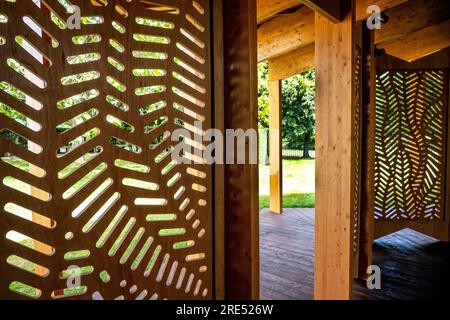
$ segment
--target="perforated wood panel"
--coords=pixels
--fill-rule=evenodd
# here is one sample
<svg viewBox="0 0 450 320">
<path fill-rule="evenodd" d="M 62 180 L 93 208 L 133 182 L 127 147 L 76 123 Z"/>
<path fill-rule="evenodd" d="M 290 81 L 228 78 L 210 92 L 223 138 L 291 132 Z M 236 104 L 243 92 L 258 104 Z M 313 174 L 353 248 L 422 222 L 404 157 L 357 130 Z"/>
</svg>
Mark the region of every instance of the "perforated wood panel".
<svg viewBox="0 0 450 320">
<path fill-rule="evenodd" d="M 171 132 L 184 127 L 192 134 L 184 140 L 198 148 L 203 148 L 193 140 L 204 132 L 193 127 L 195 121 L 201 121 L 204 130 L 211 127 L 210 42 L 210 9 L 208 0 L 86 0 L 72 1 L 81 8 L 81 29 L 68 29 L 65 7 L 70 2 L 61 0 L 0 0 L 0 223 L 0 298 L 145 299 L 199 299 L 212 297 L 212 186 L 211 167 L 199 164 L 181 164 L 172 160 L 171 154 L 177 142 L 171 142 Z"/>
<path fill-rule="evenodd" d="M 361 48 L 357 45 L 355 45 L 355 82 L 354 84 L 355 100 L 354 131 L 353 138 L 355 142 L 354 155 L 354 161 L 353 168 L 354 172 L 352 176 L 354 180 L 353 183 L 353 200 L 352 223 L 352 242 L 354 254 L 358 254 L 359 246 L 359 231 L 361 188 L 361 137 L 361 105 L 362 101 L 361 97 L 362 61 Z"/>
<path fill-rule="evenodd" d="M 448 77 L 447 70 L 396 70 L 379 72 L 377 78 L 376 124 L 375 143 L 376 147 L 375 178 L 375 220 L 380 221 L 415 221 L 430 222 L 443 219 L 444 215 L 446 152 L 447 135 Z"/>
</svg>

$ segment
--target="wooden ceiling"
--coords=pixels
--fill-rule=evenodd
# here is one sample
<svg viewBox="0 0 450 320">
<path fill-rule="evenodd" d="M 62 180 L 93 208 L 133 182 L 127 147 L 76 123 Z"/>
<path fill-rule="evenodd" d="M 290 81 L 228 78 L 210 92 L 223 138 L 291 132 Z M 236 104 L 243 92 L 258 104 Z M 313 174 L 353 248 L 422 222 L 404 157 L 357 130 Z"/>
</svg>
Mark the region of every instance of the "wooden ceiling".
<svg viewBox="0 0 450 320">
<path fill-rule="evenodd" d="M 356 20 L 363 20 L 368 18 L 367 8 L 371 5 L 378 5 L 389 18 L 388 22 L 375 32 L 375 42 L 378 48 L 384 49 L 386 53 L 407 61 L 413 61 L 450 46 L 450 0 L 356 0 Z M 308 63 L 313 67 L 314 55 L 313 45 L 314 41 L 314 12 L 311 8 L 323 13 L 317 4 L 322 1 L 314 0 L 257 0 L 258 42 L 258 61 L 268 60 L 278 67 L 290 68 L 291 72 L 296 71 L 294 58 L 302 59 L 301 68 L 307 68 Z M 336 8 L 325 8 L 330 12 Z"/>
</svg>

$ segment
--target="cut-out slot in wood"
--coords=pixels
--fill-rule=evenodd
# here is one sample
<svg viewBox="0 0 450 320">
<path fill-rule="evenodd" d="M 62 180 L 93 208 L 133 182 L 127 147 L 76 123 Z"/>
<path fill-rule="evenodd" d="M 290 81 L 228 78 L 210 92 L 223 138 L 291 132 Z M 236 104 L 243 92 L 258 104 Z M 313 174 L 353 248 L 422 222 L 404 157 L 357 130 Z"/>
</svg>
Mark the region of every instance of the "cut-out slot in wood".
<svg viewBox="0 0 450 320">
<path fill-rule="evenodd" d="M 102 38 L 99 34 L 91 34 L 89 35 L 84 35 L 76 36 L 72 37 L 72 42 L 76 45 L 83 45 L 97 43 L 101 42 Z"/>
<path fill-rule="evenodd" d="M 158 257 L 162 250 L 162 249 L 161 245 L 158 245 L 155 249 L 145 269 L 144 274 L 145 277 L 149 277 L 149 276 L 155 265 Z"/>
<path fill-rule="evenodd" d="M 109 140 L 110 143 L 115 146 L 124 150 L 126 150 L 136 154 L 140 154 L 142 152 L 142 148 L 138 146 L 116 137 L 111 137 Z"/>
<path fill-rule="evenodd" d="M 125 85 L 126 84 L 124 84 L 115 78 L 111 76 L 107 76 L 106 79 L 108 84 L 112 85 L 111 86 L 117 90 L 122 93 L 126 91 L 127 89 Z"/>
<path fill-rule="evenodd" d="M 12 281 L 9 286 L 9 290 L 18 294 L 21 295 L 25 296 L 29 298 L 36 299 L 40 298 L 43 292 L 39 289 L 23 283 L 19 281 Z"/>
<path fill-rule="evenodd" d="M 182 90 L 176 87 L 173 87 L 171 91 L 180 97 L 202 108 L 203 108 L 206 106 L 205 102 L 202 101 L 188 94 Z"/>
<path fill-rule="evenodd" d="M 158 198 L 136 198 L 134 202 L 135 205 L 140 206 L 163 206 L 168 204 L 166 203 L 168 203 L 166 199 Z"/>
<path fill-rule="evenodd" d="M 107 169 L 107 164 L 105 163 L 101 163 L 78 181 L 72 186 L 64 192 L 62 196 L 64 200 L 69 199 L 93 181 L 103 172 Z"/>
<path fill-rule="evenodd" d="M 50 68 L 52 65 L 52 61 L 45 55 L 32 44 L 29 40 L 22 36 L 16 36 L 15 38 L 15 42 L 29 54 L 37 61 L 44 66 Z"/>
<path fill-rule="evenodd" d="M 180 28 L 180 33 L 189 40 L 197 46 L 202 49 L 206 48 L 205 47 L 205 43 L 199 39 L 187 30 L 183 28 Z"/>
<path fill-rule="evenodd" d="M 67 261 L 71 261 L 87 259 L 91 254 L 90 250 L 84 249 L 82 250 L 70 251 L 65 253 L 64 255 L 64 259 Z"/>
<path fill-rule="evenodd" d="M 126 30 L 126 29 L 122 24 L 115 20 L 111 22 L 112 25 L 115 30 L 122 34 L 125 34 Z"/>
<path fill-rule="evenodd" d="M 135 94 L 139 96 L 154 94 L 161 93 L 166 91 L 166 87 L 162 85 L 156 85 L 158 86 L 153 86 L 136 88 L 135 90 Z"/>
<path fill-rule="evenodd" d="M 5 104 L 1 102 L 0 103 L 0 114 L 2 114 L 16 122 L 30 129 L 35 132 L 39 132 L 42 128 L 41 124 L 40 124 L 35 121 L 12 108 Z"/>
<path fill-rule="evenodd" d="M 51 297 L 54 299 L 60 299 L 84 295 L 87 291 L 87 287 L 85 286 L 81 286 L 79 287 L 67 288 L 63 289 L 55 290 L 51 293 Z"/>
<path fill-rule="evenodd" d="M 107 227 L 101 235 L 96 244 L 97 249 L 98 248 L 102 248 L 108 240 L 114 231 L 122 220 L 122 219 L 128 210 L 128 206 L 122 206 L 118 211 Z"/>
<path fill-rule="evenodd" d="M 184 69 L 197 77 L 202 80 L 204 80 L 206 76 L 205 75 L 205 74 L 199 71 L 187 63 L 180 59 L 176 57 L 173 58 L 175 59 L 173 59 L 176 64 L 180 66 Z"/>
<path fill-rule="evenodd" d="M 153 237 L 148 237 L 132 264 L 131 266 L 131 270 L 135 271 L 138 268 L 144 257 L 147 253 L 151 246 L 153 242 Z"/>
<path fill-rule="evenodd" d="M 175 15 L 179 15 L 180 11 L 178 8 L 165 4 L 161 4 L 153 1 L 145 0 L 139 0 L 139 1 L 144 7 L 146 9 L 158 12 L 173 14 Z"/>
<path fill-rule="evenodd" d="M 143 116 L 150 114 L 154 112 L 162 109 L 166 107 L 166 102 L 164 101 L 159 101 L 159 102 L 140 108 L 139 111 L 140 115 Z"/>
<path fill-rule="evenodd" d="M 57 104 L 57 108 L 61 110 L 62 110 L 81 104 L 85 102 L 93 99 L 99 96 L 100 92 L 96 89 L 92 89 L 75 95 L 60 101 Z"/>
<path fill-rule="evenodd" d="M 6 163 L 14 167 L 30 174 L 37 177 L 42 178 L 46 176 L 46 171 L 43 169 L 27 161 L 20 158 L 9 153 L 6 153 L 1 156 L 1 160 Z"/>
<path fill-rule="evenodd" d="M 17 191 L 31 196 L 42 201 L 43 201 L 47 202 L 51 200 L 51 195 L 47 192 L 20 180 L 10 176 L 8 176 L 3 179 L 3 183 L 4 185 L 13 189 Z M 33 190 L 34 192 L 31 191 Z"/>
<path fill-rule="evenodd" d="M 142 42 L 158 44 L 166 44 L 166 45 L 170 43 L 170 39 L 168 37 L 158 36 L 143 34 L 133 34 L 133 38 L 135 41 Z"/>
<path fill-rule="evenodd" d="M 122 180 L 122 184 L 126 186 L 131 187 L 147 190 L 151 191 L 155 191 L 159 190 L 159 185 L 155 183 L 150 182 L 136 179 L 129 178 L 125 178 Z"/>
<path fill-rule="evenodd" d="M 112 105 L 113 106 L 125 112 L 126 112 L 129 110 L 129 106 L 127 104 L 113 96 L 109 95 L 106 96 L 106 101 Z"/>
<path fill-rule="evenodd" d="M 57 48 L 59 46 L 59 42 L 46 30 L 35 21 L 32 17 L 28 16 L 24 16 L 23 18 L 23 22 L 33 31 L 40 37 L 50 44 L 53 48 Z"/>
<path fill-rule="evenodd" d="M 82 230 L 83 233 L 89 233 L 97 224 L 108 212 L 118 201 L 120 198 L 120 194 L 119 192 L 115 192 L 101 207 L 89 220 L 83 227 Z"/>
<path fill-rule="evenodd" d="M 146 216 L 146 220 L 150 222 L 165 222 L 174 221 L 177 219 L 177 215 L 175 214 L 171 214 L 167 213 L 169 214 L 149 214 Z"/>
<path fill-rule="evenodd" d="M 121 159 L 116 159 L 114 163 L 116 167 L 123 169 L 129 170 L 137 172 L 145 173 L 149 173 L 150 171 L 150 167 L 140 164 Z"/>
<path fill-rule="evenodd" d="M 88 163 L 102 153 L 103 149 L 102 147 L 98 146 L 97 147 L 93 149 L 70 164 L 63 169 L 58 172 L 58 179 L 64 179 L 66 178 Z"/>
<path fill-rule="evenodd" d="M 151 27 L 167 29 L 174 29 L 174 24 L 170 22 L 163 21 L 151 19 L 150 18 L 137 17 L 135 20 L 137 24 Z"/>
<path fill-rule="evenodd" d="M 202 94 L 204 94 L 206 93 L 206 89 L 204 87 L 200 86 L 194 82 L 185 77 L 181 75 L 176 72 L 173 72 L 172 74 L 174 78 L 180 81 L 184 84 L 192 88 Z"/>
<path fill-rule="evenodd" d="M 48 229 L 54 229 L 58 223 L 56 221 L 40 214 L 32 211 L 28 209 L 14 203 L 8 202 L 10 203 L 5 204 L 4 207 L 5 212 L 9 213 L 26 220 L 44 227 Z"/>
<path fill-rule="evenodd" d="M 22 270 L 43 278 L 47 277 L 50 273 L 50 270 L 47 268 L 35 263 L 23 258 L 16 255 L 12 255 L 7 258 L 6 262 L 10 265 Z"/>
<path fill-rule="evenodd" d="M 39 145 L 12 131 L 8 129 L 1 129 L 0 132 L 0 137 L 21 147 L 24 148 L 33 153 L 38 154 L 42 153 L 43 148 Z"/>
<path fill-rule="evenodd" d="M 66 59 L 67 63 L 71 65 L 83 64 L 86 63 L 98 61 L 101 59 L 101 55 L 98 53 L 92 52 L 94 53 L 80 54 L 81 55 L 68 56 Z"/>
<path fill-rule="evenodd" d="M 124 252 L 119 261 L 121 265 L 122 264 L 125 264 L 128 260 L 131 255 L 137 246 L 139 242 L 143 236 L 145 232 L 145 228 L 141 227 L 136 233 L 135 235 L 129 244 L 127 248 Z"/>
<path fill-rule="evenodd" d="M 129 219 L 129 220 L 110 249 L 108 253 L 109 256 L 114 256 L 122 245 L 125 239 L 131 231 L 132 228 L 136 222 L 136 219 L 133 217 Z"/>
<path fill-rule="evenodd" d="M 186 46 L 182 44 L 177 42 L 176 47 L 181 51 L 196 61 L 201 64 L 205 64 L 205 59 L 200 56 Z"/>
<path fill-rule="evenodd" d="M 203 33 L 205 31 L 205 27 L 197 20 L 191 15 L 190 14 L 186 14 L 185 16 L 188 21 L 198 30 Z"/>
<path fill-rule="evenodd" d="M 160 60 L 165 60 L 168 58 L 167 54 L 162 52 L 142 51 L 133 50 L 132 53 L 133 57 L 136 58 L 141 59 Z"/>
<path fill-rule="evenodd" d="M 42 242 L 25 235 L 16 231 L 8 231 L 6 234 L 6 239 L 7 239 L 20 245 L 32 250 L 48 256 L 52 256 L 55 252 L 55 248 L 52 247 Z"/>
<path fill-rule="evenodd" d="M 68 86 L 85 82 L 91 81 L 99 78 L 101 74 L 97 71 L 89 71 L 83 73 L 72 75 L 62 77 L 61 80 L 62 85 L 67 86 Z"/>
<path fill-rule="evenodd" d="M 79 115 L 56 126 L 56 131 L 61 134 L 65 133 L 78 126 L 83 124 L 97 116 L 99 113 L 98 109 L 94 108 L 82 113 Z"/>
<path fill-rule="evenodd" d="M 144 127 L 144 132 L 147 134 L 151 132 L 164 125 L 164 124 L 168 122 L 168 117 L 166 116 L 162 116 Z"/>
<path fill-rule="evenodd" d="M 21 75 L 26 79 L 36 86 L 41 89 L 43 89 L 47 87 L 47 85 L 46 81 L 41 78 L 27 68 L 22 64 L 16 60 L 12 58 L 8 58 L 7 61 L 7 65 L 12 69 Z"/>
<path fill-rule="evenodd" d="M 125 47 L 120 42 L 115 39 L 109 39 L 109 43 L 111 47 L 115 49 L 116 51 L 120 53 L 124 53 L 125 51 Z"/>
<path fill-rule="evenodd" d="M 59 148 L 57 152 L 57 157 L 60 158 L 65 156 L 81 146 L 92 140 L 100 134 L 100 129 L 96 128 L 93 128 L 80 136 L 72 140 L 67 144 Z"/>
<path fill-rule="evenodd" d="M 113 179 L 109 178 L 108 178 L 95 190 L 78 206 L 73 210 L 71 214 L 73 218 L 77 218 L 82 214 L 103 194 L 104 194 L 113 183 Z"/>
<path fill-rule="evenodd" d="M 111 57 L 108 57 L 107 59 L 108 63 L 112 66 L 117 70 L 121 72 L 123 72 L 125 70 L 125 66 L 117 60 Z"/>
<path fill-rule="evenodd" d="M 0 82 L 0 90 L 2 90 L 13 97 L 29 106 L 30 107 L 36 110 L 42 110 L 43 106 L 43 104 L 39 101 L 35 99 L 16 87 L 7 82 L 3 81 L 4 82 Z"/>
</svg>

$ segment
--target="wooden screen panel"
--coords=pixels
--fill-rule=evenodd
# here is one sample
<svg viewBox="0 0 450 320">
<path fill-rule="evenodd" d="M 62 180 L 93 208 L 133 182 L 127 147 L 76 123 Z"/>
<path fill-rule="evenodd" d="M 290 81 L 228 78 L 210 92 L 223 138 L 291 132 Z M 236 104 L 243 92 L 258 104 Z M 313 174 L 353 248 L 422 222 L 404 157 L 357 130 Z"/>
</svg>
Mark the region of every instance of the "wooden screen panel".
<svg viewBox="0 0 450 320">
<path fill-rule="evenodd" d="M 355 142 L 354 151 L 354 162 L 353 167 L 354 173 L 352 174 L 353 180 L 353 193 L 352 228 L 352 238 L 353 252 L 356 257 L 355 261 L 358 261 L 359 245 L 360 203 L 361 205 L 361 136 L 362 132 L 361 121 L 361 107 L 362 99 L 361 95 L 362 63 L 361 47 L 355 43 L 355 74 L 354 83 L 355 105 L 355 112 L 353 120 L 354 122 L 354 134 L 353 138 Z"/>
<path fill-rule="evenodd" d="M 69 29 L 66 25 L 65 1 L 50 0 L 4 1 L 0 3 L 0 28 L 0 109 L 0 209 L 0 297 L 7 299 L 29 298 L 54 299 L 209 299 L 213 296 L 212 279 L 212 186 L 211 167 L 200 164 L 181 164 L 173 161 L 171 155 L 176 142 L 172 142 L 170 135 L 176 129 L 185 128 L 192 132 L 192 141 L 204 132 L 192 126 L 199 120 L 204 131 L 211 127 L 210 1 L 146 0 L 97 0 L 72 2 L 80 7 L 82 18 L 81 29 Z M 81 280 L 78 284 L 75 276 L 81 273 Z"/>
<path fill-rule="evenodd" d="M 448 91 L 448 71 L 444 69 L 428 70 L 401 70 L 379 71 L 377 75 L 376 101 L 375 164 L 375 216 L 376 224 L 383 222 L 385 228 L 393 230 L 385 223 L 398 224 L 404 227 L 409 226 L 404 222 L 412 222 L 411 227 L 418 222 L 423 223 L 441 221 L 445 218 L 444 204 L 445 196 L 444 190 L 446 161 Z M 379 235 L 386 233 L 378 230 Z"/>
</svg>

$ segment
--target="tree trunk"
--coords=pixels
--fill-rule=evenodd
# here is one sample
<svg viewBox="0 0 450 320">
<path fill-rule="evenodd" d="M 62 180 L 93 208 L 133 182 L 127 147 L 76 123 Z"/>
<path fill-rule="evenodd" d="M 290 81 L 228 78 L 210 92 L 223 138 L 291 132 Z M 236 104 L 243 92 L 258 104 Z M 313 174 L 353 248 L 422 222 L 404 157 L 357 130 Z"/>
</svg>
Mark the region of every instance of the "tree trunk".
<svg viewBox="0 0 450 320">
<path fill-rule="evenodd" d="M 304 134 L 304 139 L 303 154 L 303 158 L 310 158 L 309 151 L 309 136 L 308 134 Z"/>
</svg>

